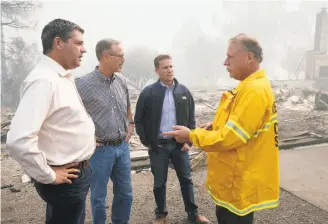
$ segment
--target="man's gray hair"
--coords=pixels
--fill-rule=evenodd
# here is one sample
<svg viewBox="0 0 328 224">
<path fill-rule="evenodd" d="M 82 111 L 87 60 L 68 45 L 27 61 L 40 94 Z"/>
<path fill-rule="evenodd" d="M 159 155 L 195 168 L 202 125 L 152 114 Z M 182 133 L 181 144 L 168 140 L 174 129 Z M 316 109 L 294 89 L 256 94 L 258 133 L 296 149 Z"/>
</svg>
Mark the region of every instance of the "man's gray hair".
<svg viewBox="0 0 328 224">
<path fill-rule="evenodd" d="M 115 45 L 120 44 L 120 41 L 114 39 L 108 38 L 100 40 L 98 43 L 97 43 L 95 51 L 96 51 L 96 55 L 99 62 L 101 58 L 103 53 L 107 50 L 111 50 L 112 46 Z"/>
<path fill-rule="evenodd" d="M 230 39 L 230 41 L 239 41 L 247 52 L 252 52 L 256 60 L 260 63 L 263 61 L 263 52 L 262 48 L 259 43 L 256 39 L 243 33 L 242 33 Z"/>
</svg>

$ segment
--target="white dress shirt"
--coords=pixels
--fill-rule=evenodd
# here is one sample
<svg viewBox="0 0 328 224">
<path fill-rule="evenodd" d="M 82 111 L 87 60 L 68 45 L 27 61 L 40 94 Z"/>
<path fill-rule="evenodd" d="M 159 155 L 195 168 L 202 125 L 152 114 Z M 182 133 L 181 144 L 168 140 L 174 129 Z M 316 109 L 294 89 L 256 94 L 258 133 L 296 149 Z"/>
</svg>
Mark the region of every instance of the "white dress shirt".
<svg viewBox="0 0 328 224">
<path fill-rule="evenodd" d="M 75 85 L 73 76 L 60 65 L 48 56 L 43 56 L 41 62 L 34 68 L 21 85 L 21 97 L 19 105 L 11 123 L 10 129 L 7 135 L 7 146 L 10 156 L 19 162 L 26 173 L 37 181 L 46 184 L 52 183 L 55 179 L 56 175 L 49 165 L 62 165 L 74 162 L 79 162 L 91 157 L 95 149 L 95 129 L 93 121 L 87 113 L 84 107 Z"/>
</svg>

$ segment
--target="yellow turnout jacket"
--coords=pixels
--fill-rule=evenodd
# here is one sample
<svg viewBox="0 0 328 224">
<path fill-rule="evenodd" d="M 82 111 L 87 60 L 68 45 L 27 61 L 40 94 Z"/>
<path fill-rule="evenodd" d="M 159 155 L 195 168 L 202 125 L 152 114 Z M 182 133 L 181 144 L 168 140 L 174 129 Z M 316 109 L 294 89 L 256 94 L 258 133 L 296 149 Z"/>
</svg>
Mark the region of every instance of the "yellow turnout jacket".
<svg viewBox="0 0 328 224">
<path fill-rule="evenodd" d="M 258 70 L 240 83 L 236 89 L 223 93 L 219 106 L 212 124 L 214 130 L 207 130 L 199 128 L 191 131 L 189 136 L 194 146 L 199 147 L 208 153 L 208 171 L 206 183 L 208 191 L 216 204 L 223 207 L 240 216 L 244 216 L 254 211 L 278 206 L 279 200 L 279 158 L 277 113 L 274 95 L 271 88 L 270 82 L 266 76 L 264 70 Z"/>
</svg>

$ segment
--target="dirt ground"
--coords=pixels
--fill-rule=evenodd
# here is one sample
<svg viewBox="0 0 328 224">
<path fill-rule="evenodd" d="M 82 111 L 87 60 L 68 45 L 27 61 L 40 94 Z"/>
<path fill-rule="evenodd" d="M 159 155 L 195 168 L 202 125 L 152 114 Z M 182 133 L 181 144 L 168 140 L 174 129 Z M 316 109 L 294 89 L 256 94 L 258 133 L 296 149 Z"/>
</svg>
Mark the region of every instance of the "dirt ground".
<svg viewBox="0 0 328 224">
<path fill-rule="evenodd" d="M 2 186 L 8 184 L 13 184 L 15 188 L 20 190 L 20 192 L 13 193 L 8 189 L 1 189 L 1 223 L 6 224 L 25 224 L 29 223 L 33 224 L 44 223 L 45 209 L 45 204 L 39 197 L 31 184 L 21 184 L 20 177 L 22 173 L 19 165 L 10 158 L 3 158 L 1 166 Z M 256 224 L 328 224 L 328 213 L 282 190 L 281 193 L 281 203 L 278 208 L 257 212 L 255 216 Z M 132 179 L 134 198 L 130 224 L 144 224 L 151 223 L 153 219 L 154 201 L 152 193 L 152 186 L 153 178 L 151 172 L 133 174 Z M 169 211 L 168 223 L 187 223 L 182 200 L 180 189 L 174 170 L 170 170 L 168 178 L 167 193 L 167 203 Z M 201 214 L 207 216 L 212 223 L 216 223 L 214 205 L 202 184 L 204 177 L 204 169 L 193 172 L 193 177 L 195 189 L 196 201 L 198 204 Z M 108 189 L 108 223 L 110 223 L 110 217 L 112 194 L 112 186 L 110 182 Z M 88 197 L 87 204 L 86 224 L 91 224 L 91 218 L 90 201 Z M 11 169 L 3 169 L 9 165 Z"/>
</svg>

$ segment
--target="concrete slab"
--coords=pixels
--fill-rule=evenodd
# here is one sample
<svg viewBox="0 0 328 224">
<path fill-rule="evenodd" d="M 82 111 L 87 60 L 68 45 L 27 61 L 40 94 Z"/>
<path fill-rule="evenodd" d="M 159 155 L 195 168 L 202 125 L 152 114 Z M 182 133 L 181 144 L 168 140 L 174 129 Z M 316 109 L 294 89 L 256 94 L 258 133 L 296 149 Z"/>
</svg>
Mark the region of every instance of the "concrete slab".
<svg viewBox="0 0 328 224">
<path fill-rule="evenodd" d="M 149 155 L 148 156 L 148 151 L 142 150 L 139 150 L 135 151 L 131 151 L 130 154 L 131 161 L 145 160 L 148 159 Z M 191 158 L 192 158 L 196 155 L 200 153 L 198 152 L 189 152 L 190 159 Z"/>
<path fill-rule="evenodd" d="M 148 156 L 148 151 L 142 151 L 144 150 L 140 151 L 142 150 L 138 151 L 131 151 L 130 154 L 131 161 L 143 160 L 148 159 L 149 155 Z"/>
<path fill-rule="evenodd" d="M 284 150 L 280 151 L 281 184 L 282 188 L 311 203 L 323 209 L 328 212 L 328 145 L 323 146 L 310 146 L 302 148 L 289 150 Z"/>
<path fill-rule="evenodd" d="M 148 151 L 141 150 L 139 151 L 132 151 L 130 152 L 131 164 L 131 168 L 132 170 L 148 168 L 150 165 L 149 157 L 148 152 Z M 191 152 L 190 150 L 189 155 L 191 160 L 192 159 L 197 155 L 200 153 L 198 152 Z"/>
</svg>

